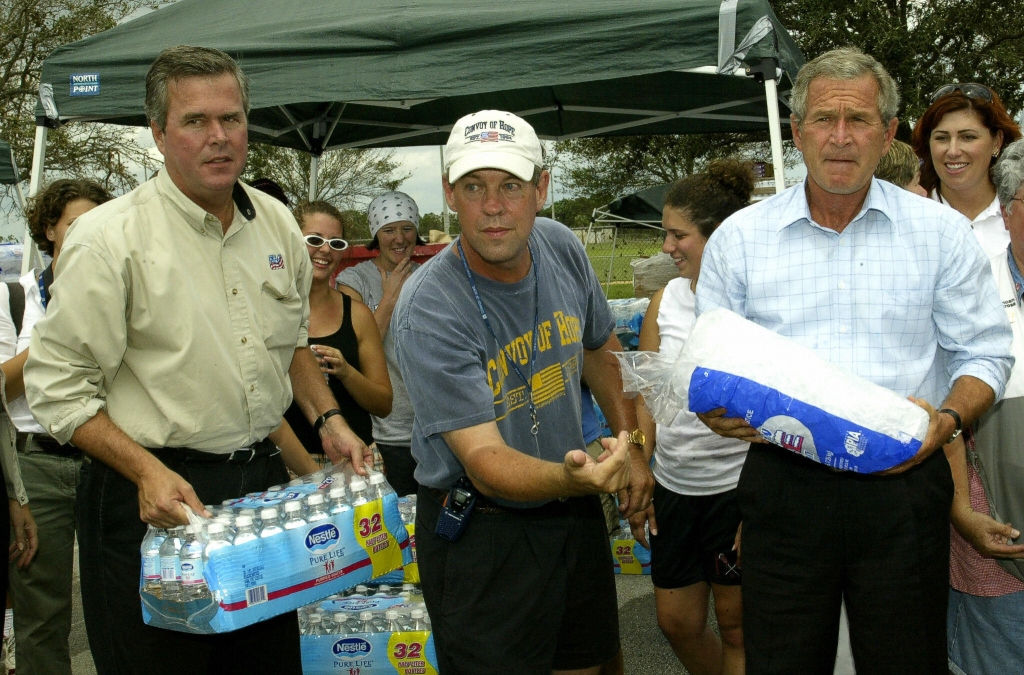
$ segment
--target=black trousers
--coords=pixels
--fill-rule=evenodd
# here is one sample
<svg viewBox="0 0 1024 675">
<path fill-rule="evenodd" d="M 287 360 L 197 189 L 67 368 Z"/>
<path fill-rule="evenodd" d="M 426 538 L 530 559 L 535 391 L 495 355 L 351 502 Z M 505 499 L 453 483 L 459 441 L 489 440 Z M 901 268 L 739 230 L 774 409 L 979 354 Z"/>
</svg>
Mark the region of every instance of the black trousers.
<svg viewBox="0 0 1024 675">
<path fill-rule="evenodd" d="M 874 675 L 947 674 L 945 623 L 948 597 L 949 513 L 954 490 L 949 465 L 941 450 L 913 469 L 896 476 L 873 476 L 833 471 L 790 452 L 761 444 L 752 444 L 738 485 L 738 503 L 743 520 L 742 555 L 746 665 L 748 675 L 784 673 L 803 675 L 832 674 L 835 662 L 841 600 L 846 599 L 852 650 L 857 671 Z"/>
<path fill-rule="evenodd" d="M 265 673 L 302 675 L 296 612 L 291 612 L 233 632 L 216 635 L 193 635 L 144 625 L 139 595 L 140 547 L 147 526 L 140 520 L 136 485 L 98 460 L 84 465 L 77 497 L 77 522 L 84 617 L 93 658 L 99 675 L 211 673 L 216 675 Z M 280 456 L 256 458 L 248 464 L 175 462 L 164 462 L 190 482 L 203 504 L 214 504 L 290 480 Z"/>
<path fill-rule="evenodd" d="M 414 473 L 417 464 L 411 453 L 411 446 L 399 446 L 377 443 L 377 448 L 383 460 L 384 468 L 388 482 L 399 496 L 416 495 L 419 486 L 414 477 Z"/>
</svg>

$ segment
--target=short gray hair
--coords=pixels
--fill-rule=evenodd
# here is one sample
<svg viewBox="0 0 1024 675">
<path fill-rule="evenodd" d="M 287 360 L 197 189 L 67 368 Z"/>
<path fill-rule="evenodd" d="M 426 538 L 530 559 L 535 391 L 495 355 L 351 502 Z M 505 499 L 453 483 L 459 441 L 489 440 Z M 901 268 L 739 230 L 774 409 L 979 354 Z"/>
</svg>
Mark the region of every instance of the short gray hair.
<svg viewBox="0 0 1024 675">
<path fill-rule="evenodd" d="M 1000 204 L 1008 213 L 1012 212 L 1013 199 L 1024 183 L 1024 139 L 1009 144 L 1003 151 L 998 161 L 993 168 L 993 179 L 996 187 L 997 195 Z"/>
<path fill-rule="evenodd" d="M 792 93 L 790 106 L 798 124 L 802 124 L 807 111 L 807 95 L 811 82 L 818 78 L 822 78 L 846 81 L 858 79 L 869 74 L 875 79 L 879 90 L 877 104 L 883 123 L 887 124 L 897 115 L 900 99 L 898 88 L 894 80 L 877 60 L 855 48 L 843 48 L 827 52 L 807 63 L 800 69 Z"/>
<path fill-rule="evenodd" d="M 225 53 L 213 48 L 180 45 L 163 50 L 151 65 L 146 78 L 145 111 L 150 122 L 154 122 L 160 130 L 165 130 L 169 103 L 168 98 L 168 82 L 194 77 L 213 77 L 229 73 L 235 78 L 239 86 L 245 116 L 249 114 L 249 103 L 248 80 L 235 60 Z"/>
</svg>

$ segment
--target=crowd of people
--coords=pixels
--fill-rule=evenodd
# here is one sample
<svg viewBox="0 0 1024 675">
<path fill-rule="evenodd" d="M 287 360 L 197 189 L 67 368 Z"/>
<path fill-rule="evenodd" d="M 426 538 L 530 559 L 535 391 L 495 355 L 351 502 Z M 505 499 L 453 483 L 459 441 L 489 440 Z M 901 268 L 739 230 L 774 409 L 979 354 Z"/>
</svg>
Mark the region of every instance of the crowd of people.
<svg viewBox="0 0 1024 675">
<path fill-rule="evenodd" d="M 462 225 L 459 238 L 423 266 L 412 261 L 420 218 L 417 203 L 401 191 L 381 194 L 367 208 L 374 258 L 336 273 L 348 250 L 349 217 L 325 201 L 302 203 L 291 212 L 279 187 L 240 182 L 247 151 L 248 83 L 238 64 L 218 50 L 181 46 L 161 52 L 146 78 L 146 114 L 166 165 L 154 178 L 116 200 L 92 180 L 54 180 L 34 198 L 28 216 L 32 237 L 54 262 L 0 288 L 1 470 L 7 484 L 11 561 L 0 583 L 11 595 L 20 671 L 69 675 L 73 545 L 77 532 L 84 616 L 98 673 L 179 673 L 184 653 L 192 673 L 302 673 L 294 611 L 227 634 L 193 635 L 146 626 L 139 607 L 139 549 L 146 527 L 186 524 L 185 505 L 196 511 L 347 459 L 359 474 L 378 456 L 398 494 L 415 494 L 418 562 L 441 673 L 619 673 L 624 669 L 604 498 L 613 494 L 638 543 L 650 548 L 658 625 L 686 670 L 695 675 L 833 672 L 842 604 L 846 604 L 855 667 L 863 673 L 1009 673 L 1024 668 L 1024 548 L 1012 523 L 1024 519 L 1024 314 L 1024 139 L 992 88 L 977 83 L 954 83 L 936 90 L 908 145 L 895 140 L 900 92 L 879 62 L 854 48 L 829 51 L 803 66 L 791 93 L 791 129 L 808 174 L 800 185 L 751 205 L 755 179 L 748 163 L 724 159 L 671 185 L 663 207 L 664 246 L 680 274 L 652 298 L 640 335 L 640 349 L 676 356 L 702 313 L 723 307 L 814 350 L 827 360 L 910 399 L 928 413 L 928 435 L 914 458 L 880 475 L 837 471 L 766 442 L 756 428 L 720 409 L 655 423 L 643 398 L 626 399 L 615 354 L 620 349 L 608 303 L 579 239 L 560 223 L 538 216 L 551 183 L 541 142 L 527 121 L 506 111 L 482 110 L 455 121 L 444 154 L 443 195 Z M 595 402 L 614 434 L 591 449 Z M 450 524 L 454 504 L 470 504 L 459 528 Z"/>
</svg>

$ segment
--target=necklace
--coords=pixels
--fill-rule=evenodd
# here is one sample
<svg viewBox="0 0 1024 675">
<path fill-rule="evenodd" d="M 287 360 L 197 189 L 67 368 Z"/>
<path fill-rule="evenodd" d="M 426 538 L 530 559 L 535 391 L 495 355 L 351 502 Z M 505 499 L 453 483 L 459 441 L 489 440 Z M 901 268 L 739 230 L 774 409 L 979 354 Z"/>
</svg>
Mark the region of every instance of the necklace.
<svg viewBox="0 0 1024 675">
<path fill-rule="evenodd" d="M 533 325 L 533 336 L 530 361 L 530 375 L 529 379 L 524 375 L 517 362 L 498 339 L 492 327 L 482 301 L 466 258 L 460 237 L 456 242 L 462 263 L 476 301 L 481 316 L 488 330 L 498 346 L 500 351 L 510 364 L 516 374 L 523 383 L 527 391 L 529 410 L 532 422 L 531 433 L 536 437 L 539 431 L 539 423 L 533 395 L 532 381 L 539 341 L 537 328 L 539 321 L 539 277 L 537 269 L 537 262 L 532 254 L 532 250 L 528 245 L 535 284 L 535 313 Z"/>
</svg>

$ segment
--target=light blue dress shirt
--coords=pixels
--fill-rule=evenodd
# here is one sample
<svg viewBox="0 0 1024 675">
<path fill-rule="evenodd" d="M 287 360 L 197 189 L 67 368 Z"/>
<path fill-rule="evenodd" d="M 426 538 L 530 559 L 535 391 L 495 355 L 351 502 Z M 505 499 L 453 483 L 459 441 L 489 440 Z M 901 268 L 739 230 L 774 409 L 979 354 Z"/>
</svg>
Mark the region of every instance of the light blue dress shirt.
<svg viewBox="0 0 1024 675">
<path fill-rule="evenodd" d="M 833 363 L 901 395 L 919 396 L 938 408 L 959 376 L 971 375 L 987 383 L 1000 398 L 1014 361 L 1010 353 L 1012 333 L 988 263 L 967 219 L 952 209 L 873 178 L 863 208 L 841 234 L 813 222 L 803 184 L 742 210 L 725 220 L 705 246 L 697 289 L 697 314 L 722 306 L 810 348 Z"/>
</svg>

